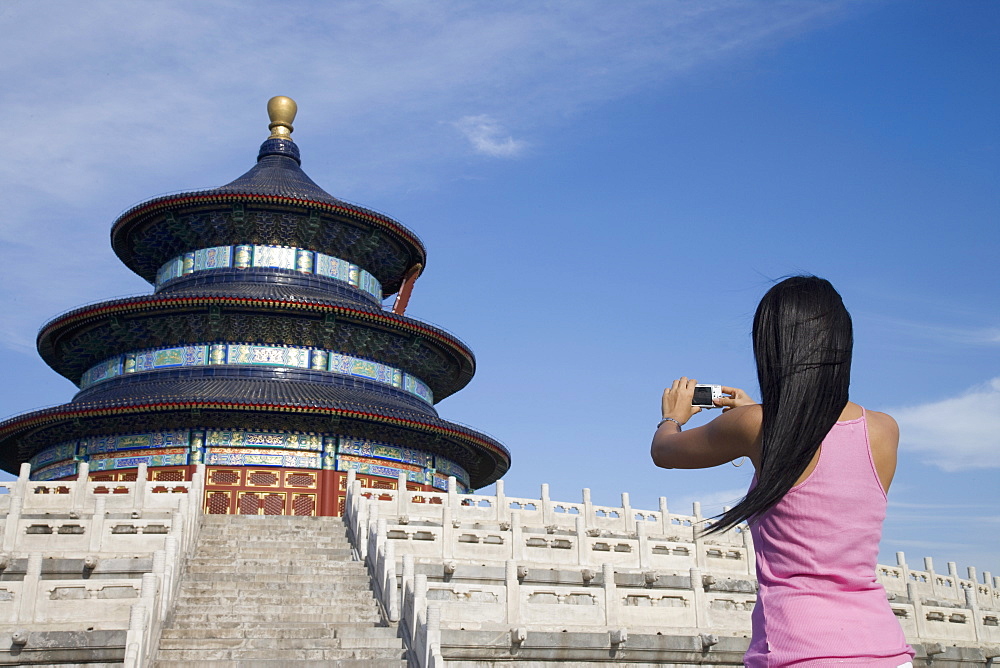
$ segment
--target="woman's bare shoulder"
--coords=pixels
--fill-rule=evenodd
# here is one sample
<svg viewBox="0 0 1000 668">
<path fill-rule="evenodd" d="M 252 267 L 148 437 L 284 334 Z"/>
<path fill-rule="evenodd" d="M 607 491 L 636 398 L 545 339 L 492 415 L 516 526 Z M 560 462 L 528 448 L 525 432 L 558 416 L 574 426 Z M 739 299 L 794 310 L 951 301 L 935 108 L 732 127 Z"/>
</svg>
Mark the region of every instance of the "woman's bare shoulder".
<svg viewBox="0 0 1000 668">
<path fill-rule="evenodd" d="M 899 439 L 899 430 L 896 421 L 888 414 L 875 411 L 867 411 L 866 416 L 868 428 L 869 442 L 873 461 L 883 488 L 887 493 L 894 476 L 897 462 L 897 454 Z"/>
<path fill-rule="evenodd" d="M 870 439 L 874 443 L 878 441 L 885 445 L 890 446 L 895 449 L 898 444 L 899 434 L 899 428 L 894 418 L 886 413 L 868 410 L 866 414 Z"/>
</svg>

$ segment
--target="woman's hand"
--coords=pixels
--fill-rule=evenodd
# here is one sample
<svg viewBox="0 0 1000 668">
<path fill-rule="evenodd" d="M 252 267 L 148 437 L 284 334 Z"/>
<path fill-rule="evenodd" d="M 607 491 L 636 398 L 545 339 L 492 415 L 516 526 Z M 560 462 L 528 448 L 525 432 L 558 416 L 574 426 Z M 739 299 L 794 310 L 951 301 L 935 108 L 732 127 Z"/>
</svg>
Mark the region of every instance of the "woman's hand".
<svg viewBox="0 0 1000 668">
<path fill-rule="evenodd" d="M 671 387 L 664 390 L 661 402 L 662 417 L 672 419 L 683 425 L 694 415 L 701 411 L 701 408 L 692 406 L 694 388 L 697 381 L 683 377 L 673 381 Z"/>
<path fill-rule="evenodd" d="M 714 400 L 714 404 L 719 407 L 722 407 L 724 412 L 736 407 L 757 404 L 743 389 L 724 386 L 720 388 L 724 394 L 730 396 L 725 396 Z"/>
</svg>

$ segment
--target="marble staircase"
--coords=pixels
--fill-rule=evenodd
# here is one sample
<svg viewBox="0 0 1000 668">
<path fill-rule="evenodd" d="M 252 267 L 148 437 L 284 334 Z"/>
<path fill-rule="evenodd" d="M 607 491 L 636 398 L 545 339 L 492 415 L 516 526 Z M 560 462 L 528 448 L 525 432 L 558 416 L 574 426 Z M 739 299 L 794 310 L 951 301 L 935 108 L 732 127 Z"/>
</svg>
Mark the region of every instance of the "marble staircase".
<svg viewBox="0 0 1000 668">
<path fill-rule="evenodd" d="M 183 574 L 176 604 L 164 624 L 154 666 L 165 668 L 177 666 L 244 667 L 289 665 L 296 666 L 362 666 L 403 668 L 406 664 L 403 647 L 395 628 L 384 627 L 364 564 L 354 560 L 341 518 L 312 517 L 204 515 L 199 540 Z"/>
</svg>

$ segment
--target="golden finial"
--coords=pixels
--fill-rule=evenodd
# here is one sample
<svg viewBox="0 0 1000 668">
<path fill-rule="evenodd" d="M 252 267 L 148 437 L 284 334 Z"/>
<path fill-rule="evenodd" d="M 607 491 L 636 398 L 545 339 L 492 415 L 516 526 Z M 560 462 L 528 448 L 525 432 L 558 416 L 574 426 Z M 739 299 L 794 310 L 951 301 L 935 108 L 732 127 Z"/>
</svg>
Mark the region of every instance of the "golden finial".
<svg viewBox="0 0 1000 668">
<path fill-rule="evenodd" d="M 268 127 L 271 132 L 269 139 L 275 138 L 292 140 L 291 133 L 293 130 L 292 122 L 294 121 L 297 111 L 297 104 L 291 98 L 284 96 L 275 96 L 268 101 L 267 108 L 268 114 L 271 122 Z"/>
</svg>

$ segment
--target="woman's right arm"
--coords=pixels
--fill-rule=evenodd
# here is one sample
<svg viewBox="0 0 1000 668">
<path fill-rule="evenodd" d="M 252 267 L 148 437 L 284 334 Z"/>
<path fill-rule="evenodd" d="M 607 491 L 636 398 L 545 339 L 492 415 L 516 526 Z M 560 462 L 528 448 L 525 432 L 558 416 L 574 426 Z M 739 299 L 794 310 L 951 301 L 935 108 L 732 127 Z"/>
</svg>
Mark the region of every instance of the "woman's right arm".
<svg viewBox="0 0 1000 668">
<path fill-rule="evenodd" d="M 747 455 L 757 465 L 759 460 L 760 408 L 741 391 L 736 388 L 724 388 L 725 393 L 732 395 L 727 403 L 717 402 L 730 408 L 704 426 L 682 432 L 680 426 L 701 409 L 691 408 L 691 400 L 695 381 L 682 377 L 664 392 L 662 403 L 663 417 L 672 419 L 662 423 L 655 433 L 651 446 L 651 457 L 656 465 L 663 468 L 710 468 Z"/>
</svg>

